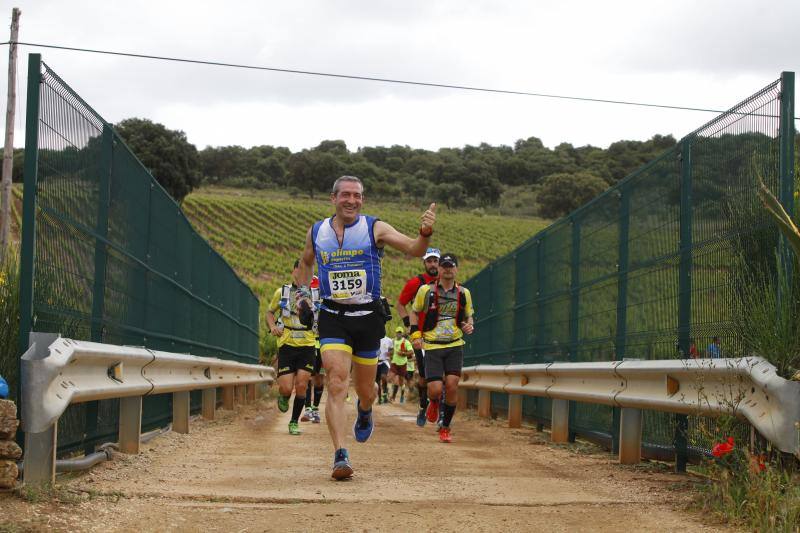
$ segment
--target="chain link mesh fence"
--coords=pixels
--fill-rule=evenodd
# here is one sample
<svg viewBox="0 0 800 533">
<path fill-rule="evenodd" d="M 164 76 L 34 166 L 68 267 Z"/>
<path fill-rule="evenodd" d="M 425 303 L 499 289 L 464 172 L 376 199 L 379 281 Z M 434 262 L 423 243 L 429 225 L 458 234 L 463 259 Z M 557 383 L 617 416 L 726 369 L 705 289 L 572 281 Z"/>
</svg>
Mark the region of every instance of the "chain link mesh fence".
<svg viewBox="0 0 800 533">
<path fill-rule="evenodd" d="M 793 213 L 794 165 L 793 73 L 784 76 L 679 141 L 677 145 L 585 205 L 534 236 L 509 255 L 499 258 L 465 283 L 472 291 L 477 315 L 475 334 L 466 338 L 465 365 L 486 364 L 610 361 L 626 358 L 669 359 L 695 353 L 708 358 L 713 338 L 719 338 L 723 357 L 749 355 L 733 323 L 736 270 L 748 263 L 750 268 L 774 269 L 781 248 L 779 234 L 757 199 L 757 175 L 778 196 L 789 213 Z M 572 402 L 570 424 L 572 432 L 603 435 L 610 441 L 619 421 L 611 407 Z M 645 411 L 643 440 L 646 446 L 672 450 L 676 436 L 676 414 Z M 701 451 L 710 448 L 707 438 L 712 420 L 689 417 L 688 445 Z M 543 422 L 550 419 L 550 400 L 525 399 L 524 415 Z M 495 393 L 494 403 L 504 408 L 507 396 Z M 744 423 L 736 431 L 750 435 Z"/>
<path fill-rule="evenodd" d="M 30 57 L 22 250 L 20 350 L 26 350 L 29 331 L 56 332 L 66 337 L 120 345 L 144 346 L 152 349 L 254 363 L 258 360 L 258 300 L 249 288 L 191 226 L 181 210 L 103 118 L 87 104 L 34 53 Z M 59 450 L 91 449 L 96 442 L 116 439 L 118 401 L 111 400 L 72 405 L 58 422 Z M 144 397 L 142 423 L 145 430 L 171 420 L 171 394 Z M 199 406 L 200 396 L 194 393 L 193 404 Z"/>
</svg>

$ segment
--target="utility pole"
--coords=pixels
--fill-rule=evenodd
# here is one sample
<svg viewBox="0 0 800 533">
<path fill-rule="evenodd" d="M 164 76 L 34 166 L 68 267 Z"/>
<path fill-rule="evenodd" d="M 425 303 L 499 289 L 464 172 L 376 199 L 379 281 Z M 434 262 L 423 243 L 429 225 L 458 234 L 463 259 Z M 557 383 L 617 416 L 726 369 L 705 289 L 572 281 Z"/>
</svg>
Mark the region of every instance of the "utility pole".
<svg viewBox="0 0 800 533">
<path fill-rule="evenodd" d="M 13 155 L 14 127 L 16 96 L 16 77 L 17 47 L 19 28 L 19 20 L 21 13 L 20 8 L 13 8 L 9 49 L 8 84 L 4 150 L 2 168 L 2 179 L 0 183 L 0 260 L 3 259 L 9 247 L 10 237 L 10 209 L 13 167 Z"/>
</svg>

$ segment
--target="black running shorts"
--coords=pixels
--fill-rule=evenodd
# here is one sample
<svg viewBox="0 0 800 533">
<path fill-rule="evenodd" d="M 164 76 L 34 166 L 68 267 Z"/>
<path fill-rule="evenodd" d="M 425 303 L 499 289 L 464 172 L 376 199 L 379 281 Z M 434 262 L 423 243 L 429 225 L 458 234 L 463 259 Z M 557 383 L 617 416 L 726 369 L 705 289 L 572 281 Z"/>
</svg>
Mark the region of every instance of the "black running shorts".
<svg viewBox="0 0 800 533">
<path fill-rule="evenodd" d="M 415 359 L 416 357 L 417 372 L 420 377 L 425 378 L 425 368 L 423 351 L 421 350 L 414 349 Z"/>
<path fill-rule="evenodd" d="M 381 340 L 385 334 L 384 322 L 379 313 L 375 312 L 360 316 L 349 316 L 322 310 L 319 315 L 318 326 L 321 347 L 320 349 L 323 354 L 328 350 L 340 350 L 350 353 L 353 362 L 364 365 L 376 365 L 378 361 L 378 356 Z"/>
<path fill-rule="evenodd" d="M 442 380 L 445 375 L 453 375 L 460 376 L 463 365 L 463 346 L 457 346 L 448 348 L 430 349 L 425 351 L 426 373 L 425 379 L 429 382 Z"/>
<path fill-rule="evenodd" d="M 321 354 L 319 349 L 315 348 L 315 354 L 314 365 L 312 375 L 324 374 L 324 370 L 322 368 L 322 361 Z"/>
<path fill-rule="evenodd" d="M 315 346 L 301 347 L 297 347 L 286 345 L 282 345 L 278 351 L 278 377 L 288 374 L 293 374 L 300 370 L 312 373 L 314 369 Z"/>
</svg>

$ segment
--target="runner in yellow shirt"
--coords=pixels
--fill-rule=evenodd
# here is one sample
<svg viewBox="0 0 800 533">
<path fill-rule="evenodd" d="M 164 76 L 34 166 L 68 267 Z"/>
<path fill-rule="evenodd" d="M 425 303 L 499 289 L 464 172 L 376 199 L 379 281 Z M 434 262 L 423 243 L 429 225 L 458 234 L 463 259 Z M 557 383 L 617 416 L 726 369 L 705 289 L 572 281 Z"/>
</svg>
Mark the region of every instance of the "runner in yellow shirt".
<svg viewBox="0 0 800 533">
<path fill-rule="evenodd" d="M 314 316 L 311 294 L 307 287 L 298 287 L 297 278 L 299 260 L 295 262 L 292 272 L 293 284 L 276 288 L 265 316 L 271 333 L 278 337 L 277 378 L 279 390 L 278 407 L 281 412 L 287 412 L 289 405 L 289 399 L 294 389 L 295 396 L 289 427 L 289 434 L 300 435 L 298 420 L 304 406 L 309 378 L 314 370 L 316 337 L 313 330 Z"/>
<path fill-rule="evenodd" d="M 439 261 L 439 280 L 420 287 L 414 299 L 410 319 L 412 333 L 411 337 L 415 348 L 425 350 L 425 375 L 428 387 L 428 396 L 430 400 L 426 413 L 428 422 L 436 422 L 439 416 L 441 392 L 445 388 L 444 415 L 442 425 L 439 431 L 440 442 L 451 443 L 450 426 L 456 408 L 458 383 L 463 365 L 463 335 L 474 333 L 471 291 L 455 282 L 459 263 L 454 254 L 443 254 Z"/>
</svg>

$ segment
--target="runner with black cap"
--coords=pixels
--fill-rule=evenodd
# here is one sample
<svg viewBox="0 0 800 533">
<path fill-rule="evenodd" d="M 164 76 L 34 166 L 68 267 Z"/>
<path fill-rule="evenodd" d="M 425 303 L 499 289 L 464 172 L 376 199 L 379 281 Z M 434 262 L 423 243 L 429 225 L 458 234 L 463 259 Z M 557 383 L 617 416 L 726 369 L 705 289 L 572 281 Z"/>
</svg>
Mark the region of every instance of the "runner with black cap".
<svg viewBox="0 0 800 533">
<path fill-rule="evenodd" d="M 416 349 L 425 349 L 425 374 L 430 402 L 426 412 L 428 422 L 437 422 L 440 408 L 445 412 L 439 431 L 440 442 L 451 443 L 450 425 L 456 409 L 458 385 L 463 365 L 463 334 L 472 334 L 474 330 L 473 319 L 474 310 L 470 291 L 456 282 L 458 267 L 458 259 L 454 254 L 446 253 L 439 258 L 439 276 L 438 280 L 420 287 L 413 301 L 410 319 L 412 333 L 411 337 Z M 444 406 L 440 406 L 440 399 L 443 388 L 445 392 Z"/>
</svg>

